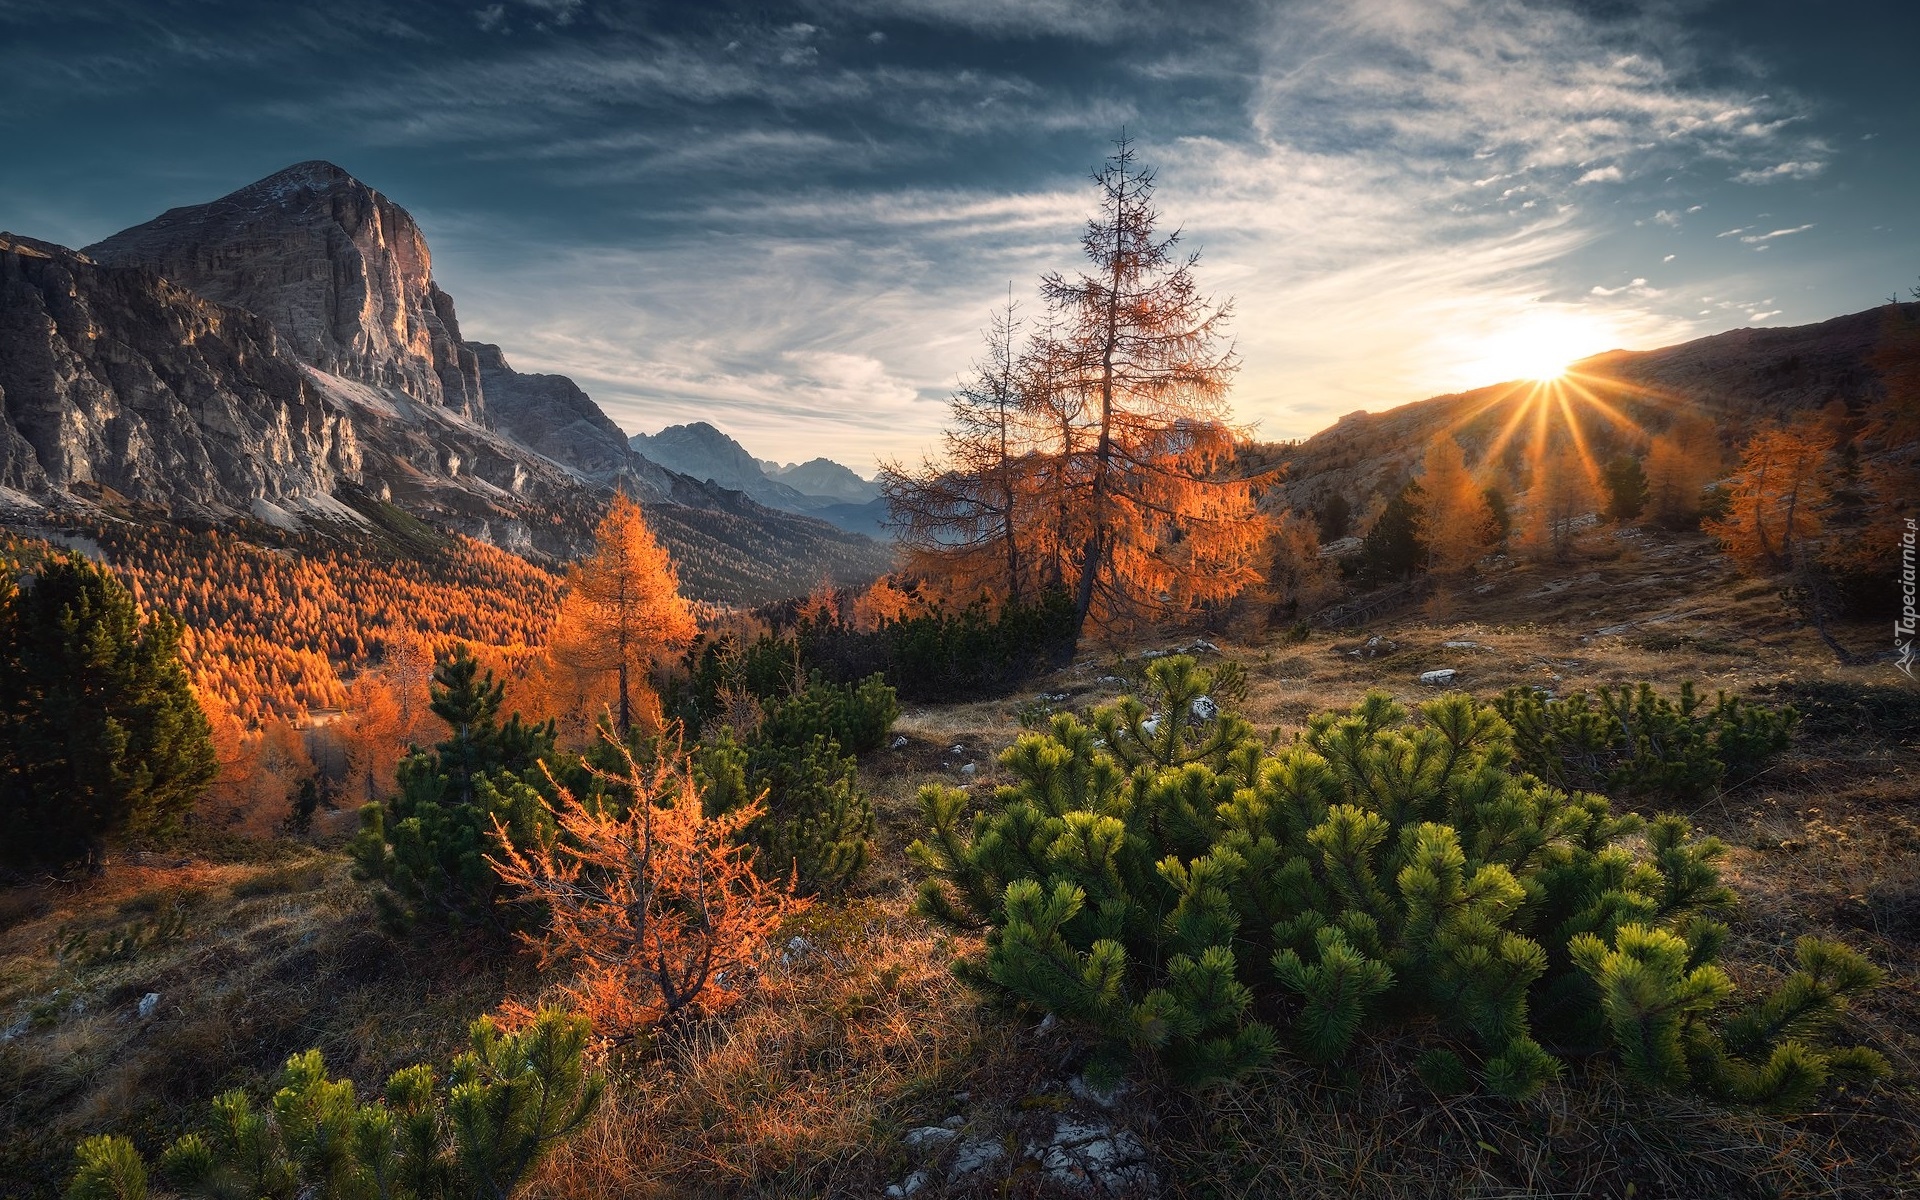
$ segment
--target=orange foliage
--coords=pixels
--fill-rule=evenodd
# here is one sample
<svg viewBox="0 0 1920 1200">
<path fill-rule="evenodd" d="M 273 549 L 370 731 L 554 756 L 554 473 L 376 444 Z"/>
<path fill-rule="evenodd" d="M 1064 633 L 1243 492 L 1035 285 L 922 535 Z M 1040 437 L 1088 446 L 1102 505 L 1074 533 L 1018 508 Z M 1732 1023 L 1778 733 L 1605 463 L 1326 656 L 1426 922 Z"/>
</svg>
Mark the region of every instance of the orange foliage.
<svg viewBox="0 0 1920 1200">
<path fill-rule="evenodd" d="M 1210 610 L 1259 585 L 1269 528 L 1254 502 L 1256 488 L 1271 476 L 1237 477 L 1241 436 L 1228 422 L 1226 395 L 1236 364 L 1223 335 L 1229 306 L 1215 305 L 1197 290 L 1194 256 L 1174 253 L 1180 234 L 1157 235 L 1152 171 L 1139 168 L 1125 139 L 1098 177 L 1101 207 L 1082 240 L 1092 270 L 1069 278 L 1055 272 L 1042 279 L 1048 319 L 1017 359 L 1011 345 L 1018 327 L 1010 310 L 989 332 L 989 355 L 954 398 L 946 461 L 915 468 L 884 466 L 881 484 L 912 571 L 933 577 L 950 596 L 1004 599 L 1056 584 L 1071 589 L 1079 620 L 1106 632 Z"/>
<path fill-rule="evenodd" d="M 788 884 L 774 885 L 755 876 L 743 832 L 764 810 L 760 800 L 708 818 L 689 760 L 677 751 L 644 768 L 622 748 L 626 772 L 600 777 L 634 798 L 624 816 L 582 804 L 563 788 L 555 808 L 560 834 L 551 844 L 524 852 L 515 849 L 495 818 L 502 858 L 490 860 L 505 882 L 544 906 L 550 918 L 539 936 L 522 935 L 539 950 L 542 967 L 562 961 L 572 964 L 575 975 L 561 989 L 569 1006 L 588 1017 L 601 1041 L 617 1045 L 666 1018 L 725 1009 L 747 994 L 769 940 L 784 920 L 809 906 Z M 509 1004 L 508 1019 L 527 1019 L 532 1012 Z"/>
<path fill-rule="evenodd" d="M 617 494 L 608 513 L 595 529 L 596 550 L 572 567 L 551 639 L 551 655 L 559 665 L 605 680 L 610 675 L 616 680 L 617 728 L 623 735 L 639 718 L 643 725 L 657 724 L 658 708 L 644 682 L 657 661 L 668 651 L 686 645 L 698 630 L 688 603 L 679 595 L 677 575 L 669 555 L 653 538 L 637 503 Z"/>
<path fill-rule="evenodd" d="M 215 779 L 196 805 L 196 816 L 216 828 L 257 837 L 270 836 L 284 824 L 292 811 L 292 802 L 300 783 L 316 774 L 303 732 L 283 717 L 271 717 L 258 728 L 248 729 L 218 696 L 196 692 L 208 719 L 218 767 Z"/>
<path fill-rule="evenodd" d="M 1562 442 L 1545 451 L 1532 466 L 1532 482 L 1527 495 L 1526 523 L 1523 544 L 1533 554 L 1540 557 L 1565 558 L 1571 545 L 1578 518 L 1596 509 L 1600 489 L 1591 464 L 1574 445 Z"/>
<path fill-rule="evenodd" d="M 1723 541 L 1729 555 L 1747 572 L 1770 573 L 1792 568 L 1797 550 L 1821 531 L 1820 509 L 1828 497 L 1827 460 L 1834 443 L 1831 426 L 1814 414 L 1789 426 L 1764 429 L 1752 437 L 1743 451 L 1740 470 L 1730 485 L 1731 500 L 1725 518 L 1705 524 L 1704 529 Z"/>
<path fill-rule="evenodd" d="M 898 586 L 891 576 L 884 576 L 877 580 L 853 602 L 853 625 L 858 629 L 872 631 L 891 621 L 897 621 L 910 615 L 918 607 L 914 595 Z"/>
<path fill-rule="evenodd" d="M 1442 432 L 1428 448 L 1419 485 L 1416 518 L 1416 532 L 1429 551 L 1428 571 L 1441 576 L 1462 573 L 1479 561 L 1498 538 L 1495 521 L 1483 491 L 1466 468 L 1463 451 L 1454 437 Z"/>
<path fill-rule="evenodd" d="M 256 726 L 274 714 L 300 721 L 311 711 L 341 708 L 347 699 L 342 676 L 401 653 L 408 661 L 394 678 L 408 711 L 425 708 L 425 664 L 459 644 L 537 645 L 544 641 L 559 597 L 560 580 L 554 573 L 487 544 L 460 537 L 428 560 L 383 557 L 308 535 L 286 535 L 287 550 L 257 545 L 227 531 L 116 524 L 87 529 L 141 602 L 178 614 L 187 626 L 181 649 L 199 691 L 219 698 L 245 727 Z"/>
<path fill-rule="evenodd" d="M 1719 475 L 1721 452 L 1718 438 L 1711 423 L 1701 418 L 1683 418 L 1653 440 L 1642 468 L 1647 481 L 1648 514 L 1655 523 L 1668 528 L 1688 528 L 1697 520 L 1702 490 Z"/>
<path fill-rule="evenodd" d="M 344 749 L 347 761 L 346 798 L 356 804 L 377 801 L 393 794 L 396 786 L 395 770 L 409 743 L 398 690 L 378 673 L 367 671 L 357 676 L 347 688 L 346 711 L 332 726 Z"/>
</svg>

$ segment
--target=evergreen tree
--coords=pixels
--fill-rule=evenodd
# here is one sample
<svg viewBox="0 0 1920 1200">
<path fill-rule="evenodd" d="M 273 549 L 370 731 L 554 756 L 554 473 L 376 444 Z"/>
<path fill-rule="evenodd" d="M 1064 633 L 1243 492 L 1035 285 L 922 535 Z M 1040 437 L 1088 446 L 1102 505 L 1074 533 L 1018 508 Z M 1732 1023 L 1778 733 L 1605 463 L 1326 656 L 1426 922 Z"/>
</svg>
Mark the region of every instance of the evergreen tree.
<svg viewBox="0 0 1920 1200">
<path fill-rule="evenodd" d="M 1419 538 L 1419 510 L 1420 484 L 1410 481 L 1384 508 L 1364 537 L 1359 569 L 1362 585 L 1373 587 L 1407 578 L 1419 567 L 1425 556 L 1425 548 Z"/>
<path fill-rule="evenodd" d="M 55 866 L 98 861 L 108 837 L 161 837 L 175 832 L 217 769 L 208 725 L 177 654 L 182 627 L 167 613 L 142 616 L 133 595 L 108 572 L 74 555 L 46 559 L 22 585 L 0 579 L 0 866 Z"/>
<path fill-rule="evenodd" d="M 1323 503 L 1317 514 L 1317 533 L 1321 545 L 1346 537 L 1351 519 L 1351 507 L 1345 496 L 1339 493 L 1331 493 Z"/>
<path fill-rule="evenodd" d="M 1608 515 L 1619 522 L 1636 519 L 1645 509 L 1649 496 L 1647 480 L 1639 461 L 1630 455 L 1622 454 L 1610 460 L 1603 470 L 1603 480 L 1608 492 Z"/>
<path fill-rule="evenodd" d="M 548 780 L 543 766 L 554 752 L 554 724 L 529 725 L 516 713 L 503 723 L 498 718 L 504 687 L 463 652 L 435 667 L 430 709 L 449 727 L 450 735 L 430 752 L 414 751 L 399 765 L 397 794 L 388 801 L 362 807 L 362 828 L 351 849 L 362 875 L 383 885 L 375 894 L 384 918 L 401 927 L 429 915 L 457 923 L 490 921 L 499 878 L 487 855 L 495 852 L 496 819 L 517 847 L 536 846 L 552 836 L 553 816 L 542 791 Z"/>
</svg>

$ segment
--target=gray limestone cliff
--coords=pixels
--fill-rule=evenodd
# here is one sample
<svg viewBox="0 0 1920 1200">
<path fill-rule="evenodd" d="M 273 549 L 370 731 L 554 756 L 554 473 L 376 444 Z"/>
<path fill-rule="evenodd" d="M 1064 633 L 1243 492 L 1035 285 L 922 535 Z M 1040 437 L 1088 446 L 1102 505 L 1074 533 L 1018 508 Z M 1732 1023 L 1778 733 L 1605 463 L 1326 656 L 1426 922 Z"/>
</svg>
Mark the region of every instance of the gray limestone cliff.
<svg viewBox="0 0 1920 1200">
<path fill-rule="evenodd" d="M 0 486 L 26 497 L 107 488 L 129 499 L 216 515 L 274 501 L 325 503 L 339 478 L 357 478 L 362 461 L 353 425 L 303 374 L 270 323 L 248 312 L 217 304 L 142 270 L 110 267 L 48 243 L 0 233 Z"/>
<path fill-rule="evenodd" d="M 270 321 L 297 357 L 329 373 L 370 386 L 394 389 L 423 404 L 447 407 L 474 421 L 485 418 L 477 359 L 461 339 L 452 299 L 431 280 L 431 254 L 418 226 L 404 209 L 329 162 L 301 162 L 209 203 L 176 208 L 86 248 L 84 253 L 106 266 L 142 266 L 209 300 L 245 309 Z"/>
</svg>

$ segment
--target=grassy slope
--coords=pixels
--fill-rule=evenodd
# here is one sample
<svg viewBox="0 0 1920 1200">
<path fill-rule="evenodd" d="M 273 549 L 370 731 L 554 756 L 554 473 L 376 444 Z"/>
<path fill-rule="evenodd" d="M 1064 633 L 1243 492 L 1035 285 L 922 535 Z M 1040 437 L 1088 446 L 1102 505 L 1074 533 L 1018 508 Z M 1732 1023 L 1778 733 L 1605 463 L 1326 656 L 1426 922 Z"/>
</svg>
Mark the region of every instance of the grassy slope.
<svg viewBox="0 0 1920 1200">
<path fill-rule="evenodd" d="M 1887 664 L 1836 667 L 1809 633 L 1786 628 L 1770 587 L 1734 579 L 1701 539 L 1597 532 L 1565 566 L 1519 565 L 1472 591 L 1349 633 L 1221 645 L 1250 667 L 1249 716 L 1288 728 L 1375 685 L 1417 701 L 1419 671 L 1447 666 L 1478 696 L 1521 682 L 1565 690 L 1644 678 L 1788 698 L 1811 710 L 1796 747 L 1779 764 L 1692 815 L 1732 845 L 1726 870 L 1744 899 L 1728 954 L 1739 976 L 1758 982 L 1773 974 L 1800 933 L 1844 936 L 1888 969 L 1892 982 L 1857 1013 L 1853 1030 L 1891 1058 L 1897 1079 L 1792 1121 L 1728 1113 L 1677 1098 L 1628 1098 L 1602 1070 L 1520 1107 L 1481 1100 L 1436 1102 L 1403 1072 L 1406 1055 L 1375 1045 L 1344 1078 L 1284 1065 L 1198 1099 L 1145 1082 L 1115 1114 L 1153 1146 L 1175 1194 L 1362 1196 L 1509 1195 L 1888 1195 L 1920 1186 L 1920 830 L 1914 805 L 1920 694 Z M 0 1049 L 0 1196 L 48 1194 L 81 1132 L 127 1126 L 149 1147 L 196 1116 L 214 1089 L 264 1080 L 289 1051 L 316 1044 L 364 1084 L 422 1055 L 444 1062 L 468 1017 L 531 981 L 478 943 L 399 946 L 376 932 L 338 855 L 297 849 L 285 860 L 116 867 L 97 889 L 0 892 L 0 1030 L 25 1017 L 31 1026 Z M 873 1195 L 917 1164 L 902 1132 L 955 1115 L 1015 1148 L 1072 1101 L 1057 1085 L 1077 1065 L 1070 1043 L 983 1008 L 946 969 L 968 943 L 937 934 L 906 913 L 913 880 L 902 850 L 917 830 L 911 797 L 923 781 L 994 783 L 993 753 L 1017 735 L 1021 698 L 908 712 L 899 726 L 910 742 L 864 765 L 880 812 L 880 851 L 863 896 L 846 907 L 818 908 L 793 935 L 805 938 L 755 1001 L 725 1019 L 667 1037 L 619 1068 L 619 1084 L 592 1130 L 543 1170 L 537 1196 Z M 61 961 L 53 949 L 67 931 L 167 924 L 169 905 L 186 912 L 180 935 L 112 962 Z M 1076 708 L 1112 697 L 1099 678 L 1139 669 L 1100 651 L 1034 690 L 1069 693 Z M 142 1022 L 132 1011 L 146 991 L 162 993 L 158 1017 Z M 1396 646 L 1372 657 L 1351 655 L 1374 633 Z M 1847 630 L 1857 648 L 1878 649 L 1878 629 Z M 1041 1194 L 1031 1172 L 1012 1179 L 1008 1194 Z"/>
</svg>

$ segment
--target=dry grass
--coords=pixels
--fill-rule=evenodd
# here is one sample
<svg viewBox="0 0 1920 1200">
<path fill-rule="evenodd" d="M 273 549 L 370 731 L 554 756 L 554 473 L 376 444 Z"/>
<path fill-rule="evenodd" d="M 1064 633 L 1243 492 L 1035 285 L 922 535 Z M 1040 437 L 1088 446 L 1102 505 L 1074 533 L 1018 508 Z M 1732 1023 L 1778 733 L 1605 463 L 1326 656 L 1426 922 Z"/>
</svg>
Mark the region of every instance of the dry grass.
<svg viewBox="0 0 1920 1200">
<path fill-rule="evenodd" d="M 1456 686 L 1484 697 L 1523 683 L 1565 691 L 1646 679 L 1671 690 L 1685 679 L 1797 704 L 1809 713 L 1795 748 L 1760 778 L 1742 782 L 1690 815 L 1731 845 L 1725 871 L 1743 899 L 1725 957 L 1740 981 L 1758 986 L 1776 977 L 1798 935 L 1844 937 L 1889 970 L 1889 985 L 1860 1005 L 1847 1031 L 1888 1055 L 1897 1077 L 1792 1119 L 1729 1112 L 1683 1098 L 1634 1095 L 1602 1065 L 1589 1064 L 1530 1104 L 1432 1096 L 1409 1072 L 1407 1047 L 1381 1040 L 1337 1077 L 1284 1062 L 1232 1087 L 1192 1096 L 1147 1081 L 1111 1116 L 1154 1148 L 1167 1195 L 1199 1197 L 1891 1196 L 1920 1193 L 1920 694 L 1884 664 L 1838 667 L 1809 632 L 1788 627 L 1771 588 L 1735 578 L 1701 538 L 1598 531 L 1564 565 L 1514 564 L 1473 589 L 1358 630 L 1215 641 L 1250 672 L 1249 717 L 1289 729 L 1376 686 L 1412 703 L 1437 692 L 1416 683 L 1421 670 L 1455 667 Z M 923 1161 L 902 1146 L 905 1130 L 956 1116 L 1015 1150 L 1075 1102 L 1063 1091 L 1084 1049 L 982 1005 L 949 971 L 971 942 L 946 939 L 907 913 L 914 878 L 903 849 L 918 832 L 917 787 L 937 781 L 991 791 L 997 755 L 1042 708 L 1081 710 L 1119 695 L 1145 663 L 1104 649 L 1005 701 L 909 709 L 897 727 L 907 744 L 872 755 L 860 768 L 879 817 L 879 845 L 858 899 L 818 908 L 793 930 L 810 949 L 769 972 L 763 990 L 724 1019 L 671 1031 L 612 1065 L 616 1083 L 589 1131 L 544 1166 L 533 1196 L 876 1196 Z M 315 1044 L 364 1087 L 407 1061 L 446 1061 L 472 1015 L 537 988 L 521 960 L 485 946 L 394 943 L 372 927 L 365 899 L 337 855 L 266 860 L 116 869 L 86 889 L 0 891 L 0 1030 L 25 1016 L 30 1028 L 0 1047 L 0 1197 L 53 1194 L 78 1136 L 107 1128 L 130 1130 L 147 1151 L 195 1120 L 219 1087 L 263 1086 L 288 1053 Z M 151 924 L 184 910 L 184 933 L 108 963 L 64 964 L 52 948 L 66 934 Z M 1044 1184 L 1030 1169 L 981 1181 L 981 1194 L 1040 1196 Z M 160 1017 L 143 1023 L 129 1014 L 146 991 L 163 993 Z M 1840 631 L 1862 649 L 1878 644 L 1878 628 Z M 1355 655 L 1376 634 L 1394 647 Z M 201 857 L 246 858 L 244 846 Z"/>
<path fill-rule="evenodd" d="M 613 1064 L 616 1084 L 590 1128 L 542 1167 L 531 1197 L 800 1196 L 877 1194 L 906 1168 L 901 1136 L 910 1127 L 937 1122 L 956 1111 L 956 1096 L 998 1096 L 1017 1084 L 1021 1063 L 1012 1025 L 992 1019 L 949 971 L 954 946 L 905 914 L 902 898 L 856 902 L 837 910 L 817 909 L 791 926 L 787 962 L 774 964 L 754 999 L 721 1020 L 662 1032 L 650 1047 Z"/>
</svg>

